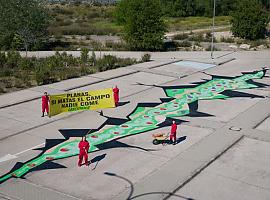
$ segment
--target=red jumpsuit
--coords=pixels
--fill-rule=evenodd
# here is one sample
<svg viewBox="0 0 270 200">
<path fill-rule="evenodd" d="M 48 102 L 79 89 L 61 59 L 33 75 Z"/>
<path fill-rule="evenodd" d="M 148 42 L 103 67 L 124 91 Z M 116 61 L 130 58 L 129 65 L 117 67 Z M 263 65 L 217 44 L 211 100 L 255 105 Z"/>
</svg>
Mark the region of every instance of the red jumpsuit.
<svg viewBox="0 0 270 200">
<path fill-rule="evenodd" d="M 117 106 L 119 101 L 119 90 L 116 86 L 114 89 L 113 87 L 114 98 L 115 102 L 115 106 Z"/>
<path fill-rule="evenodd" d="M 82 164 L 82 162 L 83 158 L 84 158 L 86 166 L 87 164 L 88 166 L 88 151 L 90 146 L 88 141 L 80 141 L 78 145 L 79 149 L 79 157 L 78 166 L 81 166 Z"/>
<path fill-rule="evenodd" d="M 176 134 L 177 126 L 174 122 L 171 126 L 171 131 L 170 138 L 171 142 L 173 138 L 175 140 L 172 142 L 176 143 Z"/>
<path fill-rule="evenodd" d="M 46 112 L 45 111 L 45 109 L 48 114 L 49 112 L 49 96 L 45 95 L 43 95 L 42 98 L 42 113 Z"/>
</svg>

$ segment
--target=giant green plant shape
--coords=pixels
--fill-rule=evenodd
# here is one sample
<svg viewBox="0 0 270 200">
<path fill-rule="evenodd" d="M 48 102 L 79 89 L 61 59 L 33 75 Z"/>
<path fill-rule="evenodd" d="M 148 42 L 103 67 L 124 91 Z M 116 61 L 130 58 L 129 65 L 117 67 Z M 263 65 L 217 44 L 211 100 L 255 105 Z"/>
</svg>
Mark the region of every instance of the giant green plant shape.
<svg viewBox="0 0 270 200">
<path fill-rule="evenodd" d="M 117 126 L 107 127 L 106 126 L 102 129 L 86 136 L 91 145 L 89 152 L 92 152 L 98 150 L 97 145 L 116 139 L 123 137 L 141 133 L 159 128 L 159 124 L 163 123 L 168 118 L 179 117 L 188 115 L 190 111 L 188 104 L 198 100 L 227 98 L 230 97 L 220 94 L 226 90 L 230 90 L 254 88 L 259 86 L 248 81 L 252 79 L 260 79 L 264 77 L 266 70 L 261 70 L 250 73 L 246 73 L 241 76 L 229 79 L 216 78 L 194 87 L 195 88 L 171 89 L 165 89 L 167 96 L 175 99 L 151 108 L 147 107 L 137 107 L 135 111 L 129 116 L 130 121 Z M 4 175 L 0 179 L 0 183 L 5 181 L 10 178 L 15 177 L 21 177 L 36 167 L 39 166 L 48 161 L 60 159 L 78 155 L 79 152 L 78 145 L 80 138 L 70 138 L 70 139 L 49 149 L 42 154 L 24 164 L 18 169 Z"/>
</svg>

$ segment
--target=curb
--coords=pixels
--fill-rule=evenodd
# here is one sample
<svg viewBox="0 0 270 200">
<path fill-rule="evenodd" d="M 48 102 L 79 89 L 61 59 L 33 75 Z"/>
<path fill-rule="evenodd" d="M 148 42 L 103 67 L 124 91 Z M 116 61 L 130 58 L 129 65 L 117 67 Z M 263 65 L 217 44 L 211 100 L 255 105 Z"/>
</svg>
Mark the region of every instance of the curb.
<svg viewBox="0 0 270 200">
<path fill-rule="evenodd" d="M 215 161 L 225 153 L 236 144 L 245 137 L 242 135 L 235 141 L 227 147 L 222 151 L 216 154 L 216 156 L 211 159 L 212 160 L 207 161 L 204 165 L 199 168 L 189 177 L 180 185 L 164 198 L 163 200 L 168 200 L 174 194 L 188 183 L 195 177 L 201 173 L 201 172 Z"/>
<path fill-rule="evenodd" d="M 64 91 L 66 92 L 71 90 L 76 89 L 87 86 L 95 84 L 106 81 L 111 80 L 113 79 L 122 77 L 133 74 L 140 72 L 140 70 L 134 70 L 133 68 L 134 72 L 130 72 L 120 75 L 115 76 L 108 78 L 96 81 L 93 82 L 88 84 L 84 84 L 80 85 L 65 89 Z M 0 106 L 0 110 L 1 109 L 17 105 L 28 102 L 41 98 L 41 96 L 37 96 L 39 97 L 34 97 L 20 101 L 13 103 Z M 171 61 L 167 63 L 160 64 L 147 68 L 149 69 L 156 68 L 162 66 L 171 64 L 180 61 L 178 60 L 174 61 Z M 126 66 L 127 68 L 132 66 Z M 92 74 L 88 75 L 91 76 Z M 30 89 L 32 88 L 27 88 Z"/>
</svg>

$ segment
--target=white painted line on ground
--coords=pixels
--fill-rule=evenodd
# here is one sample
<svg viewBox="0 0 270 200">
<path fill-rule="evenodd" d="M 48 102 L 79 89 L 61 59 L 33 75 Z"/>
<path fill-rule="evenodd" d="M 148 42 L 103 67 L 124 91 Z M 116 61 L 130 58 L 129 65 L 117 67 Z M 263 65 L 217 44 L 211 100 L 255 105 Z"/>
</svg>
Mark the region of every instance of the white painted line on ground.
<svg viewBox="0 0 270 200">
<path fill-rule="evenodd" d="M 0 162 L 3 162 L 17 158 L 17 156 L 9 154 L 6 155 L 0 158 Z"/>
<path fill-rule="evenodd" d="M 37 145 L 28 149 L 22 151 L 18 153 L 11 155 L 13 154 L 8 154 L 2 157 L 0 157 L 0 163 L 3 162 L 17 158 L 19 155 L 31 150 L 44 145 L 46 144 L 44 143 Z"/>
<path fill-rule="evenodd" d="M 46 143 L 42 143 L 42 144 L 37 145 L 28 149 L 27 149 L 13 155 L 17 156 L 24 153 L 28 151 L 36 148 L 45 144 Z"/>
</svg>

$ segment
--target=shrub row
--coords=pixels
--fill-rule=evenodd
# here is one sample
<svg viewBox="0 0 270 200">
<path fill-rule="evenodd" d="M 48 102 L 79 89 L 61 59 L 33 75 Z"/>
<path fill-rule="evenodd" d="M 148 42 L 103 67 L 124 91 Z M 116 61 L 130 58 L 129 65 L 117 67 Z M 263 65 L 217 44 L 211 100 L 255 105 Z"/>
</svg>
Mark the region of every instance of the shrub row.
<svg viewBox="0 0 270 200">
<path fill-rule="evenodd" d="M 82 49 L 81 56 L 77 58 L 67 54 L 66 52 L 62 53 L 56 52 L 55 55 L 46 58 L 38 59 L 34 57 L 30 58 L 25 58 L 20 56 L 19 52 L 12 51 L 5 53 L 0 51 L 0 93 L 12 91 L 33 86 L 47 84 L 63 80 L 82 76 L 100 71 L 104 71 L 130 65 L 137 63 L 136 59 L 124 58 L 118 58 L 115 56 L 110 55 L 106 55 L 101 58 L 97 59 L 95 54 L 93 51 L 91 56 L 89 56 L 89 49 Z"/>
</svg>

